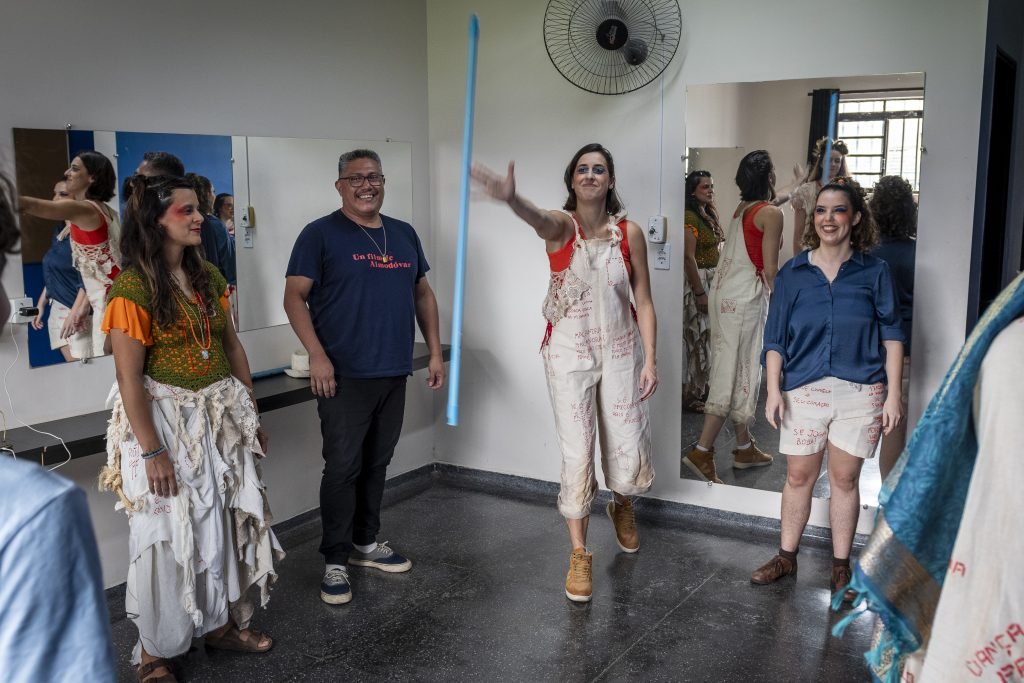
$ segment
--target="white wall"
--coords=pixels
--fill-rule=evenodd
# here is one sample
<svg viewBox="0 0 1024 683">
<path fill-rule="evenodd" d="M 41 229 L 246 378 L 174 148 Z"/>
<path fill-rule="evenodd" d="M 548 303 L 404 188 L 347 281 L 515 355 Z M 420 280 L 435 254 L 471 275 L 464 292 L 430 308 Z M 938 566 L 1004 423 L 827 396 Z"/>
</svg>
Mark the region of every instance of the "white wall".
<svg viewBox="0 0 1024 683">
<path fill-rule="evenodd" d="M 927 79 L 925 144 L 929 150 L 922 169 L 921 225 L 928 231 L 919 243 L 915 311 L 914 415 L 920 414 L 922 398 L 934 391 L 963 340 L 977 143 L 986 6 L 985 0 L 892 2 L 871 0 L 851 5 L 794 0 L 770 8 L 753 0 L 713 3 L 682 0 L 684 42 L 664 81 L 664 142 L 659 136 L 659 82 L 627 96 L 605 97 L 585 93 L 566 82 L 550 64 L 542 40 L 545 1 L 452 0 L 428 4 L 430 133 L 434 223 L 441 256 L 452 253 L 455 242 L 467 16 L 476 11 L 481 27 L 474 158 L 501 170 L 510 157 L 516 158 L 518 190 L 541 206 L 556 207 L 565 198 L 560 176 L 571 154 L 586 141 L 603 141 L 616 156 L 618 185 L 634 218 L 642 220 L 662 208 L 677 236 L 683 210 L 681 157 L 687 145 L 684 127 L 687 85 L 924 71 Z M 462 425 L 438 432 L 438 459 L 483 469 L 557 481 L 559 460 L 538 351 L 543 325 L 539 308 L 546 288 L 547 266 L 541 242 L 504 207 L 481 202 L 473 203 L 465 318 Z M 659 324 L 659 373 L 662 384 L 652 406 L 658 476 L 652 496 L 777 517 L 778 494 L 704 485 L 679 479 L 682 293 L 681 248 L 675 248 L 672 271 L 651 271 Z M 664 196 L 659 197 L 658 172 L 664 173 Z M 818 505 L 813 521 L 824 522 L 823 506 Z"/>
<path fill-rule="evenodd" d="M 5 3 L 4 20 L 0 25 L 0 168 L 11 171 L 11 127 L 63 128 L 67 122 L 80 129 L 200 133 L 342 139 L 394 139 L 412 142 L 413 216 L 429 259 L 436 261 L 430 223 L 427 129 L 426 10 L 422 0 L 399 0 L 371 4 L 345 0 L 313 0 L 297 5 L 261 0 L 212 3 L 188 0 L 168 6 L 110 0 L 84 3 Z M 28 369 L 25 329 L 14 330 L 22 354 L 19 359 L 7 330 L 0 341 L 0 369 L 12 366 L 6 380 L 20 419 L 32 423 L 100 410 L 114 377 L 110 357 L 85 365 Z M 276 515 L 280 521 L 315 506 L 320 467 L 319 430 L 313 402 L 267 415 L 272 444 L 266 471 Z M 125 569 L 126 516 L 112 513 L 113 497 L 95 492 L 95 476 L 103 458 L 96 456 L 75 461 L 62 470 L 88 491 L 108 585 L 122 579 Z M 431 461 L 434 429 L 428 420 L 436 397 L 422 386 L 422 372 L 410 379 L 408 423 L 391 471 L 394 475 Z M 287 326 L 241 334 L 254 369 L 284 366 L 297 341 Z M 2 280 L 10 296 L 23 294 L 20 260 L 12 258 Z M 14 426 L 10 406 L 3 406 L 9 426 Z"/>
</svg>

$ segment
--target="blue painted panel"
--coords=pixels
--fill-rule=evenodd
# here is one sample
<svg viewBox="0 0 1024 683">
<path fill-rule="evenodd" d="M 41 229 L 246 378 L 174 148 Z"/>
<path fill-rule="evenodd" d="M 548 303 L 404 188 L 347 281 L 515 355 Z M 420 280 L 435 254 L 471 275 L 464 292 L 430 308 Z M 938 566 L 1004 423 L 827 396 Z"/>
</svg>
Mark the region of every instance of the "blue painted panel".
<svg viewBox="0 0 1024 683">
<path fill-rule="evenodd" d="M 134 174 L 146 151 L 165 151 L 175 155 L 181 159 L 187 172 L 192 172 L 208 177 L 213 184 L 217 193 L 226 192 L 233 194 L 233 186 L 231 156 L 231 136 L 155 133 L 116 132 L 116 147 L 118 155 L 118 188 L 122 187 L 125 178 Z"/>
<path fill-rule="evenodd" d="M 95 150 L 94 136 L 93 131 L 77 130 L 69 130 L 67 133 L 69 161 L 79 152 L 89 150 Z"/>
<path fill-rule="evenodd" d="M 50 307 L 47 307 L 43 329 L 38 331 L 28 324 L 28 354 L 30 367 L 37 367 L 66 362 L 59 351 L 50 349 L 49 335 L 46 325 L 48 318 Z M 34 304 L 38 302 L 43 286 L 42 267 L 41 263 L 23 265 L 24 284 L 26 295 L 32 298 Z"/>
</svg>

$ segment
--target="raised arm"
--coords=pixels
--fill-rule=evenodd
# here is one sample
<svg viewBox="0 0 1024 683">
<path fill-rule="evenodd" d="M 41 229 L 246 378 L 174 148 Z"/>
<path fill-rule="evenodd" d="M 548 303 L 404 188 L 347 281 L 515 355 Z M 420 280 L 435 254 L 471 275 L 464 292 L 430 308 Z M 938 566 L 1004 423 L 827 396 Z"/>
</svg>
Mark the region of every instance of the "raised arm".
<svg viewBox="0 0 1024 683">
<path fill-rule="evenodd" d="M 503 177 L 485 166 L 475 163 L 471 172 L 473 180 L 492 198 L 507 203 L 516 215 L 534 228 L 538 236 L 547 241 L 560 246 L 575 232 L 571 219 L 563 213 L 541 209 L 528 200 L 518 195 L 515 190 L 514 161 L 509 161 L 507 175 Z"/>
<path fill-rule="evenodd" d="M 96 205 L 89 201 L 83 200 L 66 200 L 54 201 L 24 196 L 19 196 L 19 207 L 21 211 L 37 217 L 52 220 L 59 220 L 70 221 L 83 230 L 89 231 L 97 229 L 102 225 L 104 219 Z"/>
</svg>

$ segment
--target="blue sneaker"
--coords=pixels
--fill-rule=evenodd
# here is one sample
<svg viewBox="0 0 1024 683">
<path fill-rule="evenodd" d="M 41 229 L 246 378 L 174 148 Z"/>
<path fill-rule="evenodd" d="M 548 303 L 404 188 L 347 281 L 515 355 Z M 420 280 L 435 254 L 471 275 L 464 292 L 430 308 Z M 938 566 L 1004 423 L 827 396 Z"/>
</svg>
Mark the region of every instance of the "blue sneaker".
<svg viewBox="0 0 1024 683">
<path fill-rule="evenodd" d="M 412 565 L 411 561 L 396 552 L 388 546 L 388 542 L 377 543 L 376 548 L 365 554 L 354 548 L 349 557 L 349 564 L 358 566 L 371 567 L 390 573 L 398 573 L 405 572 L 411 569 Z"/>
<path fill-rule="evenodd" d="M 347 572 L 343 569 L 337 568 L 330 568 L 325 573 L 321 585 L 321 599 L 328 604 L 344 604 L 350 602 L 352 598 L 352 593 Z"/>
</svg>

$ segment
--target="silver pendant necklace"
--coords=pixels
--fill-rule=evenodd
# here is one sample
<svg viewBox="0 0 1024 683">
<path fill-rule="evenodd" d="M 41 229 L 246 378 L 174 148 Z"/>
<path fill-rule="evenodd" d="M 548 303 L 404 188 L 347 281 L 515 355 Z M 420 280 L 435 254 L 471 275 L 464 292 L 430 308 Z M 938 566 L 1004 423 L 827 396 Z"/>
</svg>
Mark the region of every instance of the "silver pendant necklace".
<svg viewBox="0 0 1024 683">
<path fill-rule="evenodd" d="M 382 229 L 384 236 L 384 246 L 383 250 L 369 232 L 365 226 L 357 223 L 357 224 L 363 232 L 371 241 L 380 254 L 382 259 L 382 263 L 388 264 L 391 259 L 387 253 L 387 238 L 386 227 L 382 219 L 380 229 Z"/>
</svg>

